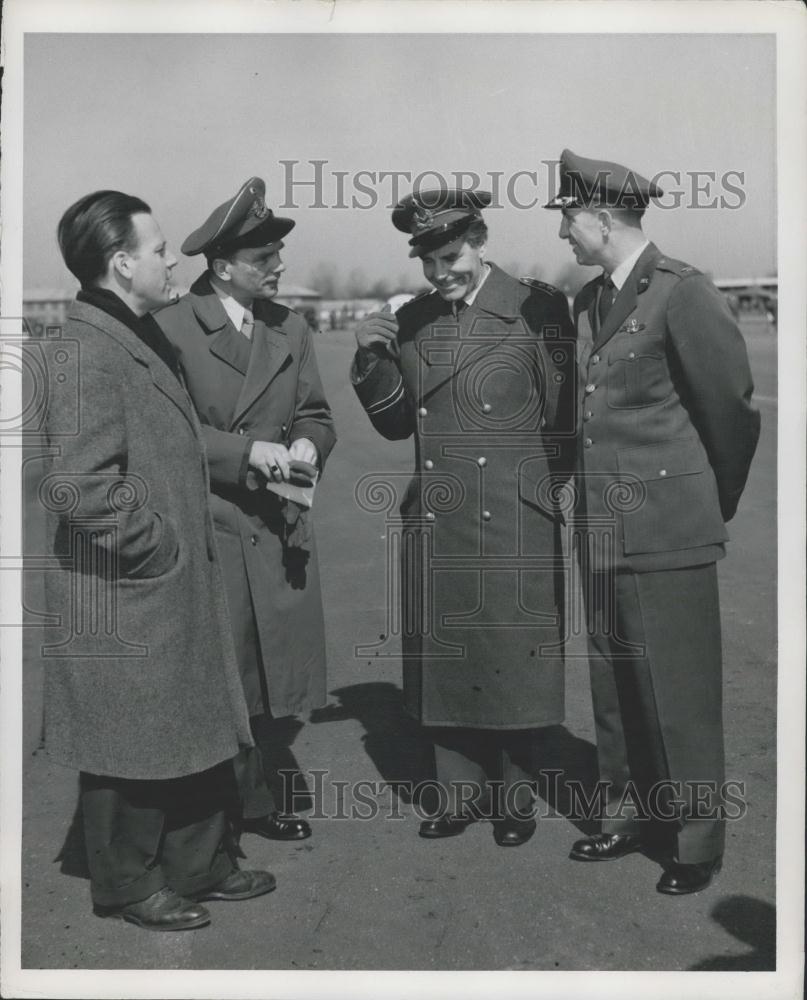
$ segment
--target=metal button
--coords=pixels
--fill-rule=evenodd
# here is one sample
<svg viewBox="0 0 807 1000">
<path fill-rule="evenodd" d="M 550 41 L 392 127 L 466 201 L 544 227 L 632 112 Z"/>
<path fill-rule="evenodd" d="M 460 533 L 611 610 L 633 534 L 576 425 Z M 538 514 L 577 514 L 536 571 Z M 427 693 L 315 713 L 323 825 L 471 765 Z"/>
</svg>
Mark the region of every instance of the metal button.
<svg viewBox="0 0 807 1000">
<path fill-rule="evenodd" d="M 592 439 L 588 438 L 587 437 L 584 441 L 584 446 L 585 448 L 589 448 L 591 447 L 593 443 Z"/>
<path fill-rule="evenodd" d="M 491 511 L 484 510 L 482 513 L 482 519 L 485 521 L 490 521 L 492 516 L 490 512 Z"/>
<path fill-rule="evenodd" d="M 584 421 L 588 421 L 592 418 L 593 414 L 592 411 L 585 411 L 584 415 L 583 416 Z"/>
<path fill-rule="evenodd" d="M 424 465 L 425 469 L 429 470 L 433 470 L 434 465 L 433 461 L 429 459 L 428 459 L 424 461 Z"/>
<path fill-rule="evenodd" d="M 586 394 L 590 394 L 594 392 L 596 388 L 597 387 L 593 384 L 590 383 L 586 385 L 585 390 Z"/>
<path fill-rule="evenodd" d="M 484 456 L 480 456 L 477 460 L 477 464 L 481 467 L 485 467 L 487 464 L 487 460 Z"/>
<path fill-rule="evenodd" d="M 547 425 L 547 421 L 545 417 L 543 417 L 540 424 L 541 428 L 545 428 Z"/>
<path fill-rule="evenodd" d="M 418 416 L 423 417 L 427 416 L 428 410 L 424 407 L 420 407 L 418 410 Z"/>
<path fill-rule="evenodd" d="M 435 515 L 432 511 L 428 511 L 425 516 L 427 521 L 434 521 L 435 519 Z"/>
<path fill-rule="evenodd" d="M 595 365 L 599 363 L 600 359 L 599 355 L 595 354 L 591 356 L 590 360 L 591 364 L 595 364 Z"/>
<path fill-rule="evenodd" d="M 628 355 L 628 358 L 632 360 L 635 359 L 635 352 L 631 351 Z"/>
<path fill-rule="evenodd" d="M 490 403 L 485 403 L 482 407 L 482 411 L 485 413 L 489 413 L 492 411 L 492 407 Z"/>
<path fill-rule="evenodd" d="M 281 430 L 284 435 L 287 433 L 287 425 L 283 424 L 282 423 Z"/>
<path fill-rule="evenodd" d="M 666 469 L 662 469 L 659 471 L 659 475 L 662 477 L 666 477 L 667 473 L 667 471 Z"/>
<path fill-rule="evenodd" d="M 238 429 L 238 433 L 239 435 L 243 435 L 245 432 L 245 428 L 242 426 L 241 425 Z"/>
<path fill-rule="evenodd" d="M 253 546 L 257 546 L 258 540 L 257 536 L 253 534 L 250 538 L 250 541 Z"/>
</svg>

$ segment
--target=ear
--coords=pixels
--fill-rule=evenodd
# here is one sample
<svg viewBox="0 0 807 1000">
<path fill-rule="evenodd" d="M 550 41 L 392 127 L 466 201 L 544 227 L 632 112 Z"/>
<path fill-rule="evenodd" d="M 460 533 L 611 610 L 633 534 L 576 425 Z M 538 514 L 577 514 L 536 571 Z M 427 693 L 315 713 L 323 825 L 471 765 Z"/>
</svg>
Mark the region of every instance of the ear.
<svg viewBox="0 0 807 1000">
<path fill-rule="evenodd" d="M 231 281 L 230 268 L 230 262 L 221 258 L 216 258 L 212 264 L 212 270 L 216 277 L 223 281 Z"/>
<path fill-rule="evenodd" d="M 131 279 L 132 275 L 131 256 L 125 250 L 119 250 L 114 253 L 110 259 L 110 269 L 125 279 Z"/>
<path fill-rule="evenodd" d="M 613 222 L 613 217 L 608 210 L 603 209 L 598 211 L 597 216 L 601 231 L 603 235 L 607 235 L 611 231 Z"/>
</svg>

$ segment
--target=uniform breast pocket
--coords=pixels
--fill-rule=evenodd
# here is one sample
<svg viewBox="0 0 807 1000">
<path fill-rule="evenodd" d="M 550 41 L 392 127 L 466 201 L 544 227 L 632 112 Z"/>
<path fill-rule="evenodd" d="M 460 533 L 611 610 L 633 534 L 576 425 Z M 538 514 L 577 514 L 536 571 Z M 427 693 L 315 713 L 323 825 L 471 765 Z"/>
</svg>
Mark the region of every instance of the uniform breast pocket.
<svg viewBox="0 0 807 1000">
<path fill-rule="evenodd" d="M 632 337 L 614 346 L 608 356 L 607 397 L 608 406 L 615 409 L 638 408 L 652 406 L 667 400 L 673 389 L 665 353 L 660 338 L 647 336 L 643 337 Z"/>
</svg>

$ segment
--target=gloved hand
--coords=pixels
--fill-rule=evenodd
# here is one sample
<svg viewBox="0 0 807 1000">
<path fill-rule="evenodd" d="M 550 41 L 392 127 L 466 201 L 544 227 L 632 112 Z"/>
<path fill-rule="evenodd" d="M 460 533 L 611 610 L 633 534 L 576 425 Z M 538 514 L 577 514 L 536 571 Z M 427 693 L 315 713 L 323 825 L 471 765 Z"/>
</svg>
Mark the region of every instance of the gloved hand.
<svg viewBox="0 0 807 1000">
<path fill-rule="evenodd" d="M 385 352 L 396 360 L 399 356 L 399 351 L 397 337 L 399 328 L 397 320 L 388 304 L 381 312 L 371 313 L 358 324 L 355 334 L 358 346 L 365 350 L 370 350 L 379 355 Z"/>
</svg>

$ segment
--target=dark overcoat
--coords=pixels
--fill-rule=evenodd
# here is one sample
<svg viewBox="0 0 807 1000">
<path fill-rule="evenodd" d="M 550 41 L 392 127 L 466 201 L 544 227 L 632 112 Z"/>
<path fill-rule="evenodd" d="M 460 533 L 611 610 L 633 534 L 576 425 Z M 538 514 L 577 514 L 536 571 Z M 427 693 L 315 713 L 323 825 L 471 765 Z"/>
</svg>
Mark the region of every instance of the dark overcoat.
<svg viewBox="0 0 807 1000">
<path fill-rule="evenodd" d="M 201 430 L 188 395 L 167 366 L 128 327 L 92 305 L 78 302 L 71 307 L 63 334 L 64 350 L 56 351 L 48 401 L 47 432 L 56 455 L 39 491 L 46 510 L 49 550 L 58 556 L 59 568 L 46 573 L 47 609 L 61 619 L 61 627 L 44 632 L 46 752 L 58 763 L 94 773 L 134 779 L 168 779 L 204 770 L 232 756 L 252 741 L 231 638 L 207 497 L 208 476 Z"/>
<path fill-rule="evenodd" d="M 516 280 L 494 265 L 474 300 L 456 319 L 449 304 L 434 292 L 409 302 L 398 311 L 400 362 L 384 354 L 367 369 L 358 356 L 351 375 L 356 391 L 377 430 L 390 440 L 415 435 L 415 472 L 401 505 L 403 524 L 401 547 L 404 692 L 407 709 L 424 724 L 505 730 L 558 724 L 564 715 L 564 674 L 560 627 L 563 598 L 558 516 L 550 477 L 563 474 L 563 457 L 573 434 L 574 351 L 567 301 L 555 288 L 528 279 Z"/>
<path fill-rule="evenodd" d="M 707 564 L 723 557 L 727 523 L 734 515 L 759 437 L 760 417 L 751 400 L 753 385 L 744 341 L 724 299 L 711 282 L 694 267 L 667 257 L 651 243 L 646 247 L 612 305 L 601 329 L 597 329 L 595 310 L 602 278 L 598 277 L 584 287 L 575 299 L 574 312 L 580 340 L 580 399 L 577 483 L 580 496 L 579 521 L 586 521 L 597 540 L 597 568 L 623 571 L 652 571 Z"/>
<path fill-rule="evenodd" d="M 308 324 L 300 315 L 274 302 L 255 302 L 252 342 L 235 329 L 206 275 L 201 276 L 179 302 L 161 311 L 156 317 L 176 351 L 185 381 L 203 426 L 211 480 L 211 504 L 244 689 L 252 715 L 263 710 L 262 685 L 265 681 L 272 716 L 295 714 L 324 705 L 326 698 L 324 624 L 316 546 L 313 529 L 305 546 L 288 545 L 284 502 L 248 478 L 248 455 L 254 439 L 289 444 L 302 436 L 314 442 L 323 466 L 335 442 L 334 425 L 319 376 Z"/>
</svg>

